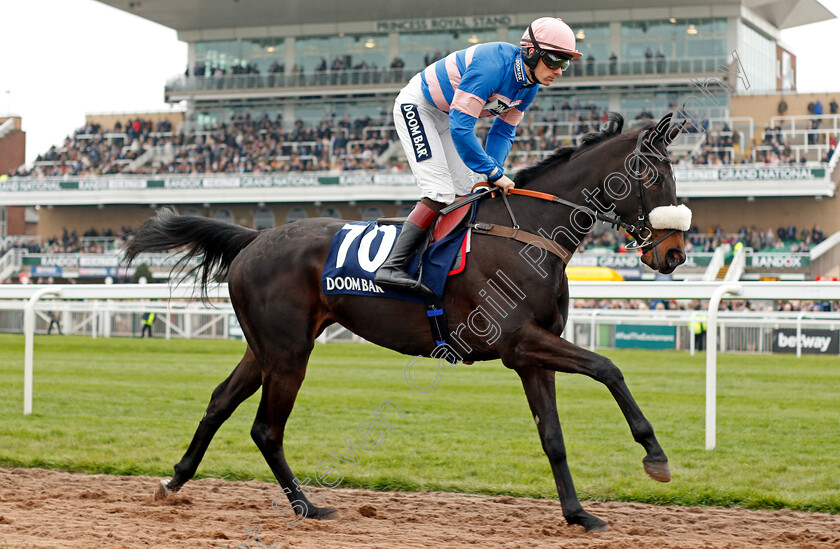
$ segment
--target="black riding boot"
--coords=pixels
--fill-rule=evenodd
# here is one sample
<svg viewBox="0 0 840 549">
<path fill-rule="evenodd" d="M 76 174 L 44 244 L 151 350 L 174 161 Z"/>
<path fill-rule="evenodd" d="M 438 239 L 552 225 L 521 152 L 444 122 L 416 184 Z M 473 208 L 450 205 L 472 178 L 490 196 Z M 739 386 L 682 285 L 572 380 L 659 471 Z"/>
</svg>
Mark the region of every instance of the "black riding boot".
<svg viewBox="0 0 840 549">
<path fill-rule="evenodd" d="M 403 225 L 402 230 L 394 245 L 387 259 L 377 271 L 374 278 L 375 283 L 384 288 L 393 290 L 412 291 L 433 296 L 431 289 L 423 283 L 416 280 L 405 271 L 406 263 L 420 248 L 427 238 L 427 231 L 410 222 L 406 221 Z"/>
</svg>

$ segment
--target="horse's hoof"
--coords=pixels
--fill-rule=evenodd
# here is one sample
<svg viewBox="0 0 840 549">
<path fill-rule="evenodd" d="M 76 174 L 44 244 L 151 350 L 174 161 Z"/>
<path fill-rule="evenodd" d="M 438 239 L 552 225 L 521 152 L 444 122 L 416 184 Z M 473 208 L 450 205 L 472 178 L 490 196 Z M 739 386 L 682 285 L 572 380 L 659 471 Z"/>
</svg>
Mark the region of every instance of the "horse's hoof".
<svg viewBox="0 0 840 549">
<path fill-rule="evenodd" d="M 584 511 L 582 511 L 580 515 L 567 519 L 568 524 L 575 524 L 583 526 L 587 532 L 607 532 L 610 528 L 608 523 Z"/>
<path fill-rule="evenodd" d="M 338 520 L 340 517 L 340 515 L 336 509 L 329 508 L 323 507 L 321 508 L 317 507 L 313 507 L 307 514 L 307 518 L 318 520 Z"/>
<path fill-rule="evenodd" d="M 605 532 L 609 531 L 610 527 L 608 523 L 596 517 L 592 516 L 590 521 L 584 524 L 584 527 L 587 532 L 592 532 L 596 533 L 601 532 Z"/>
<path fill-rule="evenodd" d="M 665 483 L 670 482 L 671 478 L 671 474 L 668 461 L 650 461 L 646 459 L 643 459 L 643 463 L 646 473 L 652 478 L 657 481 Z"/>
<path fill-rule="evenodd" d="M 159 481 L 154 491 L 154 495 L 153 497 L 154 501 L 160 501 L 164 500 L 169 496 L 171 492 L 168 486 L 169 480 L 165 479 Z"/>
</svg>

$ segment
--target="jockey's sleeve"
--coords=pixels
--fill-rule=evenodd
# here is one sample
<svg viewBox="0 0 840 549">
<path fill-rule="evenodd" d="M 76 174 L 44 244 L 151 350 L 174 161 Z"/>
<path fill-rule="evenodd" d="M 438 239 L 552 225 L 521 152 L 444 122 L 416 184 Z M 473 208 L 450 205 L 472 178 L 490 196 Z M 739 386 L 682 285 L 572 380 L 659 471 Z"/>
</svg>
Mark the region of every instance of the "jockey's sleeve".
<svg viewBox="0 0 840 549">
<path fill-rule="evenodd" d="M 497 165 L 503 166 L 511 149 L 516 133 L 516 127 L 523 117 L 525 111 L 533 100 L 536 94 L 537 88 L 535 87 L 531 93 L 525 97 L 519 105 L 497 117 L 494 121 L 488 134 L 485 143 L 485 150 L 488 155 L 496 161 Z"/>
<path fill-rule="evenodd" d="M 506 159 L 511 149 L 516 133 L 516 127 L 506 122 L 500 118 L 496 118 L 494 121 L 486 138 L 485 145 L 485 151 L 500 166 L 504 165 Z"/>
<path fill-rule="evenodd" d="M 449 114 L 450 131 L 455 147 L 465 164 L 474 172 L 486 175 L 492 180 L 498 179 L 503 173 L 503 164 L 509 153 L 516 133 L 515 127 L 522 118 L 523 112 L 532 101 L 537 91 L 537 85 L 521 98 L 521 103 L 501 114 L 492 126 L 486 141 L 486 149 L 482 146 L 475 133 L 475 124 L 488 100 L 496 94 L 515 94 L 515 88 L 522 89 L 517 85 L 510 66 L 499 56 L 480 56 L 477 49 L 476 56 L 464 72 L 453 98 Z"/>
<path fill-rule="evenodd" d="M 477 173 L 488 175 L 501 175 L 502 166 L 486 153 L 475 133 L 475 126 L 477 117 L 463 112 L 455 107 L 455 100 L 450 110 L 449 117 L 450 131 L 455 147 L 461 158 L 470 170 Z M 459 92 L 456 90 L 456 100 Z"/>
<path fill-rule="evenodd" d="M 463 73 L 454 94 L 449 113 L 450 132 L 456 149 L 465 164 L 474 172 L 497 178 L 502 175 L 502 166 L 485 151 L 475 133 L 475 124 L 489 98 L 501 88 L 505 80 L 510 78 L 504 62 L 496 48 L 480 47 L 476 48 L 474 57 Z"/>
</svg>

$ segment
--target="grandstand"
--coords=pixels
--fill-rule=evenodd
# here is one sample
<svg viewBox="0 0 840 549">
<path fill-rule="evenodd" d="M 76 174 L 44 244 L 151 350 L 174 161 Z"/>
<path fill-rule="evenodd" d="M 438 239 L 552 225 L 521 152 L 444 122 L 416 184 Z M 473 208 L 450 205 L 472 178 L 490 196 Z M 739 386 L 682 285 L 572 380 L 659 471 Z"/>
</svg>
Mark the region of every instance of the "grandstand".
<svg viewBox="0 0 840 549">
<path fill-rule="evenodd" d="M 266 0 L 252 0 L 247 6 L 216 0 L 179 8 L 161 0 L 138 2 L 102 0 L 107 4 L 170 27 L 190 46 L 187 67 L 161 86 L 169 103 L 186 102 L 185 112 L 93 115 L 29 165 L 24 165 L 22 148 L 12 164 L 0 166 L 8 176 L 0 187 L 0 280 L 22 275 L 77 277 L 89 267 L 60 254 L 108 252 L 160 205 L 174 204 L 182 211 L 262 229 L 313 215 L 365 220 L 406 214 L 418 195 L 392 127 L 391 107 L 398 90 L 428 62 L 475 43 L 497 40 L 518 43 L 523 28 L 538 15 L 558 15 L 572 25 L 584 57 L 564 74 L 561 84 L 542 91 L 521 125 L 507 167 L 514 172 L 597 129 L 609 110 L 620 112 L 628 119 L 656 118 L 673 109 L 690 123 L 672 147 L 679 197 L 695 212 L 688 264 L 677 271 L 676 278 L 716 276 L 736 258 L 730 250 L 739 242 L 757 253 L 744 259 L 740 277 L 809 278 L 840 275 L 833 234 L 840 232 L 835 148 L 840 134 L 840 115 L 835 94 L 796 94 L 796 56 L 779 41 L 781 30 L 834 17 L 816 0 L 717 0 L 700 5 L 682 0 L 633 2 L 633 8 L 614 9 L 614 1 L 565 2 L 563 11 L 545 1 L 530 2 L 527 13 L 510 14 L 510 5 L 492 1 L 464 7 L 436 1 L 389 6 L 367 3 L 347 11 L 334 2 L 286 2 L 282 11 Z M 623 249 L 624 236 L 599 229 L 584 244 L 583 264 L 621 265 L 627 278 L 653 277 Z M 20 120 L 0 121 L 0 148 L 21 139 Z M 769 254 L 790 258 L 782 261 L 752 260 Z M 89 279 L 119 272 L 93 269 Z M 718 248 L 724 250 L 720 267 L 711 259 Z"/>
</svg>

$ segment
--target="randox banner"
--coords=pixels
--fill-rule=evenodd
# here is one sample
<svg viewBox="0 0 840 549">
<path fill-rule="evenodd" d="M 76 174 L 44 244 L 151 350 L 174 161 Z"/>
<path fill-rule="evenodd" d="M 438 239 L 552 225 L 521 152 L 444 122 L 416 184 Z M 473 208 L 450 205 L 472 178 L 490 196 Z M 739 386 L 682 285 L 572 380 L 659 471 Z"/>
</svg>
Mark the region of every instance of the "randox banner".
<svg viewBox="0 0 840 549">
<path fill-rule="evenodd" d="M 801 345 L 801 352 L 807 354 L 816 354 L 835 355 L 840 354 L 840 331 L 836 330 L 826 330 L 802 329 L 799 338 Z M 796 353 L 797 345 L 797 338 L 796 329 L 773 329 L 773 336 L 772 353 Z"/>
<path fill-rule="evenodd" d="M 615 348 L 669 349 L 674 349 L 676 340 L 676 327 L 672 326 L 646 325 L 616 325 L 615 334 Z"/>
</svg>

